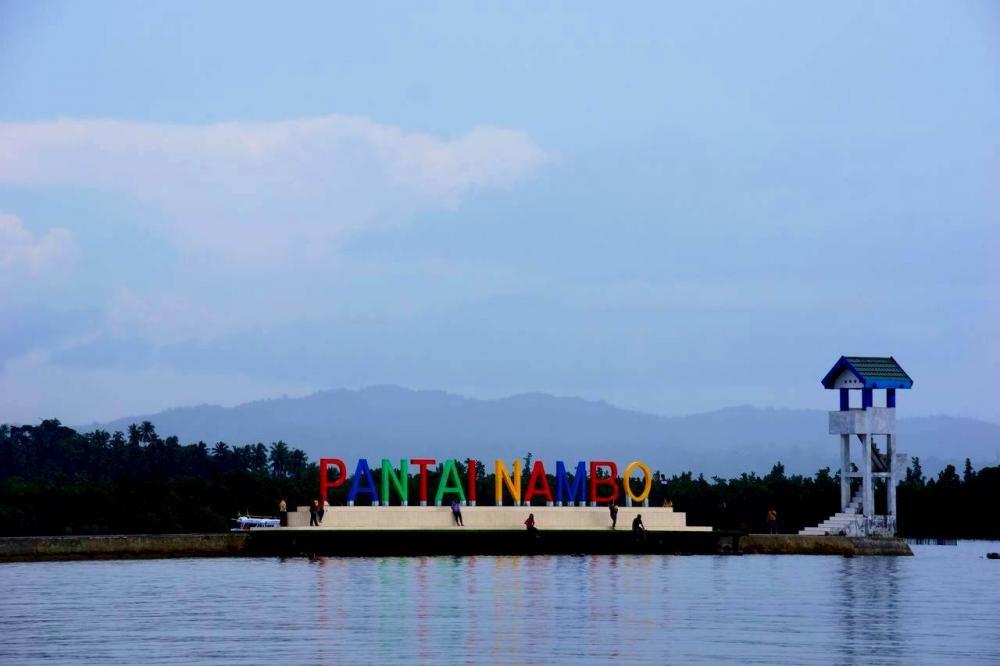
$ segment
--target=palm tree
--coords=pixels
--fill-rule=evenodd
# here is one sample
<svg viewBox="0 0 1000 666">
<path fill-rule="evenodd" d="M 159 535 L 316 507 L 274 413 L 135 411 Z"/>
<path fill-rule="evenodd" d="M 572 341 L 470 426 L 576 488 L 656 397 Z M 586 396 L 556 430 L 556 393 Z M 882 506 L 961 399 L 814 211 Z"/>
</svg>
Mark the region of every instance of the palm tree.
<svg viewBox="0 0 1000 666">
<path fill-rule="evenodd" d="M 290 463 L 290 451 L 288 445 L 284 442 L 280 440 L 271 444 L 269 456 L 272 474 L 276 478 L 285 478 L 288 474 Z"/>
<path fill-rule="evenodd" d="M 226 458 L 227 458 L 230 452 L 229 447 L 225 442 L 219 440 L 214 446 L 212 450 L 212 455 L 217 461 L 221 461 Z"/>
<path fill-rule="evenodd" d="M 148 420 L 142 422 L 139 427 L 140 440 L 147 443 L 153 442 L 157 439 L 157 435 L 155 431 L 155 426 Z"/>
<path fill-rule="evenodd" d="M 253 468 L 253 446 L 248 444 L 241 446 L 234 446 L 233 451 L 234 467 L 241 471 L 251 471 Z M 265 465 L 266 463 L 266 452 L 265 454 Z"/>
<path fill-rule="evenodd" d="M 129 446 L 134 448 L 138 447 L 141 440 L 141 437 L 139 427 L 134 423 L 129 425 L 127 429 L 128 435 L 128 442 Z"/>
<path fill-rule="evenodd" d="M 268 451 L 266 446 L 261 443 L 257 443 L 255 447 L 252 447 L 251 454 L 251 467 L 252 471 L 266 473 L 268 465 Z"/>
<path fill-rule="evenodd" d="M 297 478 L 301 478 L 306 472 L 308 465 L 308 458 L 304 451 L 297 449 L 291 451 L 289 458 L 289 470 L 292 475 Z"/>
</svg>

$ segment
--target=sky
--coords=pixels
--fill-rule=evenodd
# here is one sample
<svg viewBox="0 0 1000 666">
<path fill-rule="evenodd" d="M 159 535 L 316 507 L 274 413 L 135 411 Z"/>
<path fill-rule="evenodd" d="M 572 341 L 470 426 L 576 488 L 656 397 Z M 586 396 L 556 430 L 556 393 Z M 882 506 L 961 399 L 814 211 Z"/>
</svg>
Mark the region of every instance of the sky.
<svg viewBox="0 0 1000 666">
<path fill-rule="evenodd" d="M 993 2 L 775 3 L 362 3 L 0 2 L 0 421 L 88 423 L 191 404 L 224 404 L 332 388 L 392 384 L 492 398 L 532 390 L 605 401 L 671 416 L 741 404 L 798 408 L 836 408 L 819 381 L 840 355 L 894 355 L 916 382 L 897 402 L 907 415 L 948 414 L 1000 421 L 995 381 L 1000 372 L 1000 6 Z"/>
</svg>

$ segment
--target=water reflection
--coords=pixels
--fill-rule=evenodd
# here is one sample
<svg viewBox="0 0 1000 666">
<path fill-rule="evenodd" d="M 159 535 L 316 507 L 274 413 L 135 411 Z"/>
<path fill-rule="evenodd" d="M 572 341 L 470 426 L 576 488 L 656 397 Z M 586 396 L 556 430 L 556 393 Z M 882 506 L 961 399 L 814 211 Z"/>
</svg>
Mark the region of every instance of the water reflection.
<svg viewBox="0 0 1000 666">
<path fill-rule="evenodd" d="M 915 558 L 574 556 L 434 558 L 177 560 L 0 565 L 0 663 L 75 662 L 83 655 L 102 663 L 163 663 L 219 660 L 260 663 L 511 662 L 624 661 L 631 663 L 942 663 L 995 663 L 1000 661 L 1000 629 L 996 563 L 983 560 L 980 553 L 1000 547 L 981 543 L 956 547 L 918 546 Z"/>
<path fill-rule="evenodd" d="M 841 632 L 838 640 L 848 661 L 853 662 L 878 663 L 885 659 L 892 659 L 901 645 L 900 606 L 900 591 L 898 579 L 899 558 L 887 557 L 840 558 L 836 589 L 840 592 L 837 605 L 841 611 L 837 615 Z"/>
</svg>

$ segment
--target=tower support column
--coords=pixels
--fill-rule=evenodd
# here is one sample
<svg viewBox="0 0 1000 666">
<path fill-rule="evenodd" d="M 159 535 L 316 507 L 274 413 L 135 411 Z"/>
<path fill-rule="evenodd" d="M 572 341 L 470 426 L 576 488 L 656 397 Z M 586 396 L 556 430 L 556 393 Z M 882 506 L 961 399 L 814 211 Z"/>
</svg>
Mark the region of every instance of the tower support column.
<svg viewBox="0 0 1000 666">
<path fill-rule="evenodd" d="M 860 435 L 862 442 L 863 453 L 862 457 L 863 493 L 863 513 L 866 518 L 871 518 L 874 514 L 874 504 L 872 476 L 872 463 L 871 438 L 870 434 Z"/>
<path fill-rule="evenodd" d="M 841 511 L 845 511 L 850 501 L 851 480 L 850 475 L 850 434 L 841 434 L 841 476 L 840 480 L 841 502 Z"/>
<path fill-rule="evenodd" d="M 896 513 L 896 486 L 898 481 L 897 477 L 896 450 L 896 438 L 894 434 L 887 434 L 887 458 L 890 475 L 887 481 L 887 514 L 895 519 Z"/>
</svg>

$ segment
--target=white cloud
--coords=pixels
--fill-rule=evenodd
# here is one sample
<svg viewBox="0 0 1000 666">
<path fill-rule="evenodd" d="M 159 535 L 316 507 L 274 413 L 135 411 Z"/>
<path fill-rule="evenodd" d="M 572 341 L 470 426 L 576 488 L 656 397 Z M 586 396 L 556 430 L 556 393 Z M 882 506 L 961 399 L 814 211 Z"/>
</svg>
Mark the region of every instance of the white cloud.
<svg viewBox="0 0 1000 666">
<path fill-rule="evenodd" d="M 176 249 L 170 269 L 135 281 L 135 268 L 122 270 L 104 292 L 105 333 L 116 336 L 141 336 L 159 345 L 194 338 L 203 340 L 279 321 L 323 319 L 353 295 L 345 290 L 359 268 L 339 251 L 345 237 L 376 226 L 404 224 L 424 210 L 455 206 L 474 191 L 511 186 L 532 175 L 549 157 L 522 131 L 481 126 L 453 139 L 412 132 L 359 117 L 332 116 L 257 123 L 231 122 L 207 125 L 152 124 L 106 120 L 65 120 L 0 124 L 0 185 L 37 188 L 70 187 L 118 193 L 144 204 L 133 223 L 149 227 Z M 31 254 L 19 244 L 18 257 L 33 256 L 32 266 L 45 266 L 71 238 L 60 230 L 33 240 Z M 133 252 L 111 240 L 106 249 L 110 255 Z M 81 225 L 102 223 L 93 219 L 77 221 Z"/>
<path fill-rule="evenodd" d="M 27 186 L 73 186 L 123 192 L 161 208 L 169 236 L 182 247 L 235 260 L 255 261 L 287 259 L 304 253 L 327 254 L 346 233 L 375 225 L 400 223 L 424 208 L 456 205 L 469 191 L 508 186 L 530 175 L 547 156 L 524 132 L 488 127 L 477 128 L 454 140 L 410 132 L 355 116 L 331 116 L 265 123 L 233 122 L 199 126 L 151 124 L 104 120 L 66 120 L 24 123 L 0 123 L 0 183 Z"/>
<path fill-rule="evenodd" d="M 72 235 L 67 229 L 59 228 L 51 229 L 40 235 L 36 235 L 26 228 L 18 217 L 12 214 L 0 213 L 0 278 L 7 280 L 22 280 L 26 277 L 36 277 L 55 271 L 61 271 L 74 261 L 76 253 L 76 247 Z"/>
</svg>

